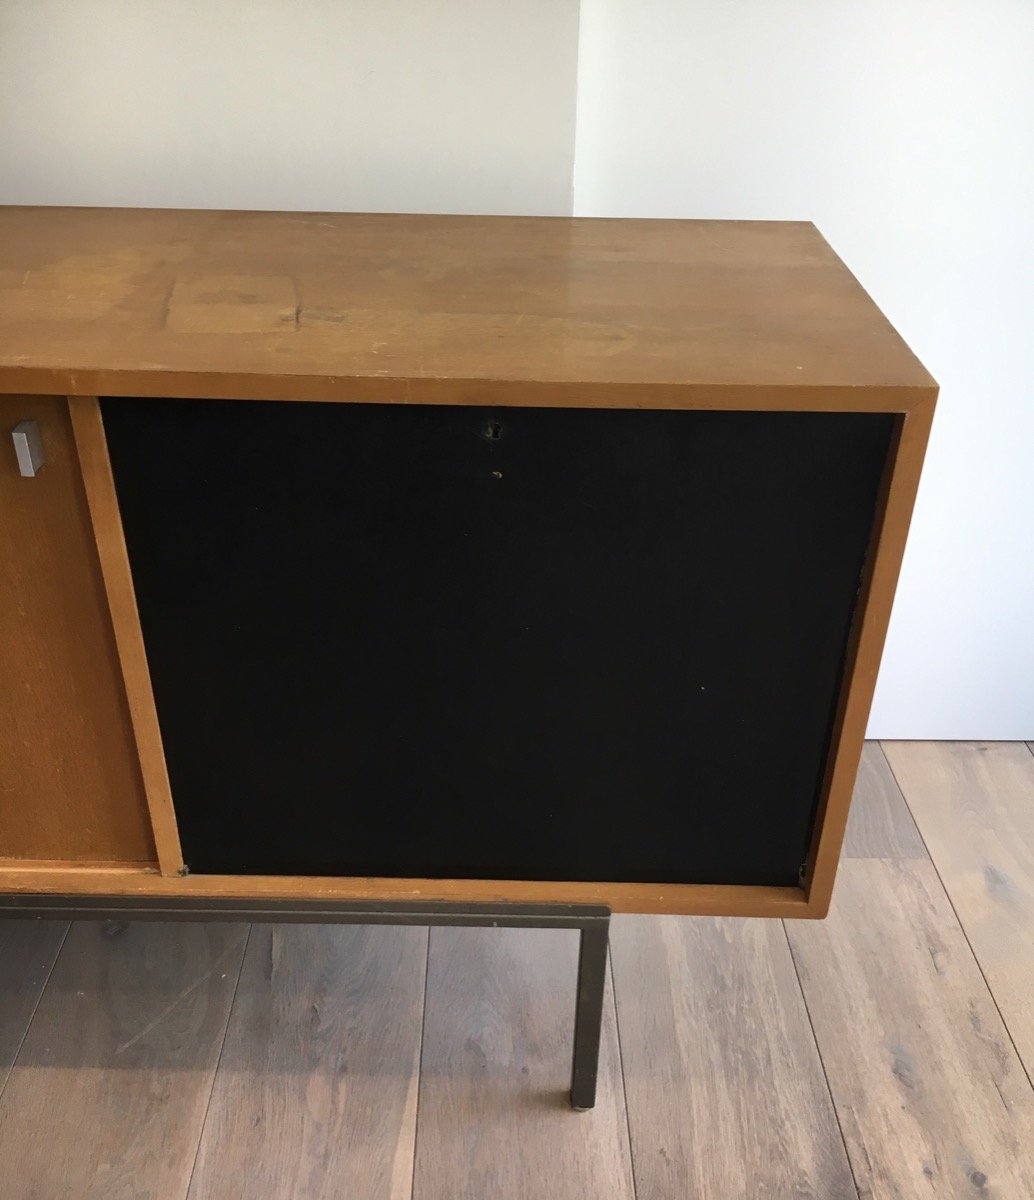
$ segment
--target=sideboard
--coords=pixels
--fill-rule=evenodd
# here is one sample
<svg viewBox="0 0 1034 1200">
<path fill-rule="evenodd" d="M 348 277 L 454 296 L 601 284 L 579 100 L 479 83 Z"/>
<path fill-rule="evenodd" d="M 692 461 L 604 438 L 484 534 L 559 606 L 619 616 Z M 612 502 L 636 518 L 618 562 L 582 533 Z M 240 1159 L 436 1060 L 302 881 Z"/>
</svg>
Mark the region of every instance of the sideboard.
<svg viewBox="0 0 1034 1200">
<path fill-rule="evenodd" d="M 24 208 L 0 209 L 0 400 L 6 448 L 0 455 L 3 704 L 1 714 L 0 893 L 38 895 L 607 905 L 613 910 L 817 918 L 827 908 L 937 386 L 812 225 L 798 223 Z"/>
<path fill-rule="evenodd" d="M 934 382 L 811 224 L 6 207 L 0 226 L 0 915 L 554 925 L 581 930 L 572 1084 L 574 1107 L 593 1106 L 610 911 L 818 918 L 826 913 L 937 390 Z"/>
</svg>

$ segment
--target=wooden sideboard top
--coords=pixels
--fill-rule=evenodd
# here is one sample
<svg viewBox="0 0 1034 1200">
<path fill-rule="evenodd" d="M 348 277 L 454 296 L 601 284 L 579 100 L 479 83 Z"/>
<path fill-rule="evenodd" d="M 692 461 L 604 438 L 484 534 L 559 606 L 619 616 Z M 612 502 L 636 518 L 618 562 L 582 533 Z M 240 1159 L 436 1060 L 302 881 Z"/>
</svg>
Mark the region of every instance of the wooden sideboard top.
<svg viewBox="0 0 1034 1200">
<path fill-rule="evenodd" d="M 685 406 L 907 410 L 935 392 L 936 384 L 821 236 L 810 223 L 238 212 L 24 207 L 0 207 L 0 392 L 652 407 Z"/>
</svg>

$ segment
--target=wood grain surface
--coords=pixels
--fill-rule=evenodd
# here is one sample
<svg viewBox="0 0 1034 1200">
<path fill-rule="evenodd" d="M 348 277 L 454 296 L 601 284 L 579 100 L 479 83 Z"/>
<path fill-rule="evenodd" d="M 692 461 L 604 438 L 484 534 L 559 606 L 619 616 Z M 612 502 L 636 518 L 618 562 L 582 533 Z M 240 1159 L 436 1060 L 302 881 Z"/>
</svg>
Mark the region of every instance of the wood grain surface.
<svg viewBox="0 0 1034 1200">
<path fill-rule="evenodd" d="M 844 862 L 834 904 L 826 923 L 787 923 L 790 941 L 861 1196 L 892 1200 L 927 1200 L 932 1196 L 1028 1200 L 1034 1193 L 1034 1093 L 931 863 L 858 859 Z"/>
<path fill-rule="evenodd" d="M 71 927 L 0 1101 L 0 1179 L 10 1200 L 161 1200 L 185 1196 L 245 945 L 247 926 L 211 924 L 107 924 L 86 921 Z"/>
<path fill-rule="evenodd" d="M 0 1060 L 18 1059 L 0 1103 L 0 1193 L 4 1200 L 185 1199 L 195 1154 L 194 1197 L 266 1194 L 250 1155 L 267 1173 L 269 1194 L 307 1200 L 340 1179 L 340 1195 L 360 1195 L 426 1198 L 611 1196 L 643 1200 L 691 1200 L 713 1196 L 832 1200 L 1028 1200 L 1034 1193 L 1034 1094 L 1018 1056 L 1025 1011 L 1014 996 L 1034 974 L 1034 948 L 1016 937 L 1029 929 L 1021 887 L 980 909 L 979 921 L 963 931 L 933 864 L 920 851 L 895 786 L 871 745 L 864 755 L 849 851 L 827 922 L 785 921 L 793 960 L 778 922 L 639 917 L 614 919 L 612 954 L 617 1022 L 608 993 L 599 1108 L 577 1115 L 567 1107 L 577 935 L 560 932 L 445 929 L 431 934 L 420 1089 L 412 1087 L 414 984 L 422 975 L 423 930 L 254 929 L 218 1070 L 216 1061 L 239 956 L 238 927 L 139 924 L 122 933 L 91 924 L 74 926 L 32 1016 L 63 926 L 0 922 Z M 988 861 L 1021 885 L 1027 799 L 1025 745 L 887 747 L 932 849 L 950 843 L 938 869 L 957 897 L 982 878 Z"/>
<path fill-rule="evenodd" d="M 191 1200 L 238 1200 L 243 1196 L 299 1196 L 314 1200 L 354 1196 L 369 1200 L 408 1200 L 412 1182 L 427 929 L 382 927 L 293 925 L 254 926 L 248 945 L 189 1194 Z"/>
<path fill-rule="evenodd" d="M 845 655 L 844 674 L 836 704 L 831 741 L 803 878 L 813 916 L 824 917 L 830 902 L 885 639 L 935 407 L 933 395 L 901 418 L 882 486 L 882 492 Z"/>
<path fill-rule="evenodd" d="M 933 391 L 932 380 L 812 225 L 805 223 L 0 207 L 0 389 L 100 395 L 180 396 L 681 407 L 692 401 L 739 407 L 907 408 Z"/>
<path fill-rule="evenodd" d="M 432 929 L 431 934 L 418 1118 L 413 1200 L 526 1200 L 535 1195 L 557 1200 L 584 1200 L 588 1195 L 630 1200 L 634 1195 L 611 990 L 606 995 L 597 1104 L 591 1112 L 577 1113 L 568 1107 L 578 935 L 571 930 Z"/>
<path fill-rule="evenodd" d="M 614 920 L 611 943 L 619 1028 L 638 1200 L 708 1200 L 712 1197 L 779 1197 L 783 1200 L 830 1200 L 855 1196 L 850 1168 L 783 929 L 777 922 L 623 917 Z"/>
<path fill-rule="evenodd" d="M 0 678 L 5 688 L 0 709 L 0 859 L 153 862 L 155 853 L 118 662 L 64 398 L 0 396 Z M 37 422 L 46 461 L 35 478 L 19 475 L 10 432 L 23 419 Z"/>
<path fill-rule="evenodd" d="M 879 743 L 871 741 L 864 746 L 843 848 L 844 858 L 926 859 L 927 851 Z"/>
<path fill-rule="evenodd" d="M 776 916 L 823 915 L 828 902 L 937 386 L 812 225 L 800 222 L 667 221 L 7 207 L 0 209 L 0 390 L 60 391 L 70 396 L 80 457 L 130 702 L 161 871 L 181 894 L 328 895 L 605 902 L 619 910 Z M 177 880 L 182 860 L 96 404 L 97 394 L 392 402 L 895 412 L 902 415 L 851 638 L 803 890 L 553 883 L 362 880 Z M 93 876 L 2 871 L 0 889 L 76 890 L 98 885 Z M 105 880 L 124 892 L 162 890 L 151 874 L 128 872 L 123 880 Z M 24 856 L 0 848 L 0 857 L 78 858 L 46 847 Z M 124 854 L 87 855 L 105 863 Z"/>
<path fill-rule="evenodd" d="M 275 899 L 404 901 L 418 904 L 429 901 L 590 904 L 608 904 L 616 911 L 709 914 L 780 917 L 805 917 L 812 916 L 803 890 L 791 887 L 555 881 L 388 878 L 316 876 L 202 875 L 163 877 L 154 869 L 79 868 L 73 863 L 45 866 L 34 864 L 15 865 L 0 862 L 0 891 L 11 893 Z"/>
<path fill-rule="evenodd" d="M 131 571 L 98 400 L 93 397 L 75 396 L 68 399 L 69 412 L 82 479 L 91 519 L 91 533 L 99 563 L 132 726 L 159 867 L 164 875 L 175 876 L 183 869 L 183 859 L 142 632 L 140 626 Z"/>
<path fill-rule="evenodd" d="M 67 923 L 58 921 L 0 921 L 0 1096 L 3 1091 L 13 1064 L 68 929 Z"/>
<path fill-rule="evenodd" d="M 917 743 L 885 742 L 887 757 L 921 830 L 937 870 L 1004 1017 L 1029 1075 L 1034 1076 L 1034 758 L 1023 743 Z"/>
</svg>

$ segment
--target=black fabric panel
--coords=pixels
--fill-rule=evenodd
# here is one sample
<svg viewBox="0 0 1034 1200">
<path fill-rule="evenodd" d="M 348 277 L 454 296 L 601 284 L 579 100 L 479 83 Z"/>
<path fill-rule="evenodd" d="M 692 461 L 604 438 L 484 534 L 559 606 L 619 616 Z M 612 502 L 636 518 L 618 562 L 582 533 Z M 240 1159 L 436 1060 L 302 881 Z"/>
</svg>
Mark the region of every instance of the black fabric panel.
<svg viewBox="0 0 1034 1200">
<path fill-rule="evenodd" d="M 507 409 L 260 402 L 104 399 L 104 416 L 186 860 L 192 871 L 795 885 L 812 824 L 847 638 L 893 423 L 891 415 Z"/>
</svg>

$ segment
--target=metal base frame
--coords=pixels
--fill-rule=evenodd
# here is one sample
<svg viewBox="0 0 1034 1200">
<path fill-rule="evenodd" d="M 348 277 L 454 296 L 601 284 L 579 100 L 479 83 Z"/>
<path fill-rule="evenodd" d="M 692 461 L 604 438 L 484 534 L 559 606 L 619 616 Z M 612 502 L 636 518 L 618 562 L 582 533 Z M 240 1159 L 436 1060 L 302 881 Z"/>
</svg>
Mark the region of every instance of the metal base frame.
<svg viewBox="0 0 1034 1200">
<path fill-rule="evenodd" d="M 595 1105 L 611 910 L 607 906 L 581 905 L 489 904 L 460 905 L 435 901 L 422 904 L 297 900 L 268 900 L 144 897 L 97 897 L 27 894 L 0 895 L 0 918 L 20 918 L 82 920 L 154 920 L 239 921 L 284 923 L 367 924 L 517 928 L 567 928 L 580 930 L 570 1098 L 572 1108 L 581 1112 Z"/>
</svg>

